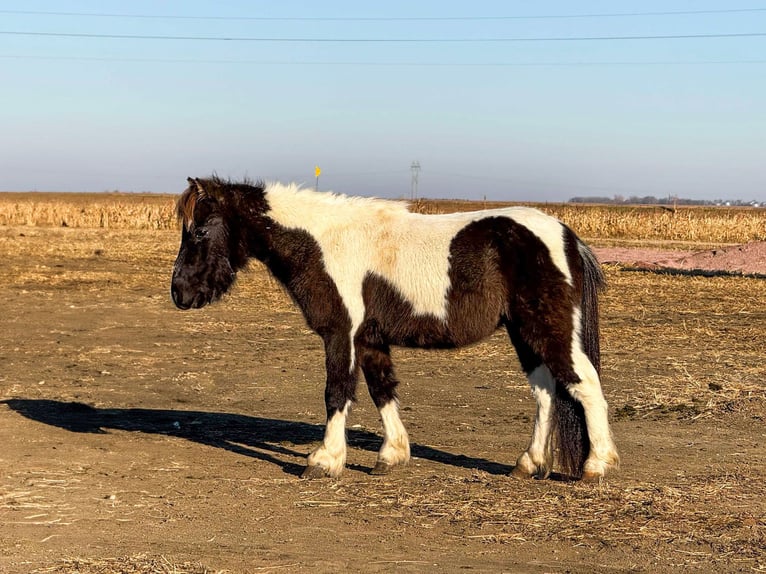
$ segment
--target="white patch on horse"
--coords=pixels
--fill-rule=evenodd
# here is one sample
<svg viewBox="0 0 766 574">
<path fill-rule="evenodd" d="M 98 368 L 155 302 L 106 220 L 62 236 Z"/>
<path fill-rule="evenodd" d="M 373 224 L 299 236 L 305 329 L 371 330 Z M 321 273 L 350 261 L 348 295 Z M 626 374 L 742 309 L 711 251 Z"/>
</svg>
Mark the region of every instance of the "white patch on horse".
<svg viewBox="0 0 766 574">
<path fill-rule="evenodd" d="M 583 350 L 581 338 L 581 311 L 579 307 L 575 307 L 573 315 L 572 363 L 575 371 L 581 380 L 577 383 L 569 386 L 568 390 L 572 396 L 582 404 L 585 412 L 586 424 L 590 441 L 590 453 L 584 465 L 584 474 L 603 476 L 608 468 L 615 467 L 619 464 L 619 457 L 611 435 L 608 423 L 608 406 L 602 391 L 599 377 L 595 368 Z"/>
<path fill-rule="evenodd" d="M 351 402 L 349 400 L 342 411 L 337 411 L 327 423 L 323 442 L 321 446 L 319 447 L 308 456 L 308 467 L 317 466 L 323 468 L 330 477 L 337 477 L 341 475 L 346 463 L 347 448 L 345 431 L 346 421 Z"/>
<path fill-rule="evenodd" d="M 364 319 L 365 311 L 361 287 L 366 276 L 371 273 L 381 277 L 397 289 L 404 299 L 412 305 L 414 315 L 429 315 L 445 321 L 448 315 L 447 298 L 450 289 L 449 262 L 451 240 L 468 224 L 489 217 L 506 217 L 527 228 L 539 238 L 549 251 L 552 260 L 571 286 L 572 279 L 566 258 L 562 224 L 554 218 L 532 208 L 521 207 L 437 215 L 425 215 L 408 212 L 406 203 L 370 198 L 352 197 L 303 189 L 298 186 L 273 183 L 264 188 L 269 208 L 267 215 L 285 227 L 304 230 L 316 240 L 321 250 L 325 269 L 334 282 L 351 320 L 350 339 L 353 347 L 353 338 Z M 355 353 L 351 352 L 350 371 L 355 367 Z"/>
<path fill-rule="evenodd" d="M 384 433 L 384 440 L 378 456 L 378 461 L 393 466 L 407 462 L 410 458 L 410 447 L 408 435 L 399 415 L 398 401 L 390 401 L 379 410 L 383 425 Z"/>
</svg>

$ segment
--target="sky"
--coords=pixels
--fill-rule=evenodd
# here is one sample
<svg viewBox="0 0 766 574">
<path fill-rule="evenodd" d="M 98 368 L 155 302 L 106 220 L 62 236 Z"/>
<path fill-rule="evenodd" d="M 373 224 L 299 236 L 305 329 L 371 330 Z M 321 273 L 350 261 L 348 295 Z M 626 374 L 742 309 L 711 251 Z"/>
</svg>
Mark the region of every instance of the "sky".
<svg viewBox="0 0 766 574">
<path fill-rule="evenodd" d="M 5 0 L 0 7 L 0 191 L 107 191 L 181 193 L 188 175 L 290 181 L 353 195 L 409 198 L 413 192 L 413 162 L 418 162 L 417 195 L 421 197 L 555 202 L 578 196 L 643 196 L 766 201 L 766 2 L 689 0 L 562 1 L 335 1 L 80 1 Z"/>
</svg>

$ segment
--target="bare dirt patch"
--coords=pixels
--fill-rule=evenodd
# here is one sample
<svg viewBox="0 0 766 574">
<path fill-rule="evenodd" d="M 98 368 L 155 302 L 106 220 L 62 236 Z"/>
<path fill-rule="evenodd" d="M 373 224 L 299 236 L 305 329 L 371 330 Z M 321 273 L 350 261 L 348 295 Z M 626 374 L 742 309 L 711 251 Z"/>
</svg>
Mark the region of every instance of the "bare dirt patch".
<svg viewBox="0 0 766 574">
<path fill-rule="evenodd" d="M 595 250 L 600 261 L 605 264 L 621 264 L 643 269 L 666 270 L 670 271 L 674 270 L 737 274 L 766 276 L 766 241 L 756 241 L 740 245 L 733 245 L 709 249 L 687 251 L 675 249 L 664 249 L 633 247 L 600 247 Z"/>
<path fill-rule="evenodd" d="M 394 357 L 402 383 L 403 418 L 413 442 L 413 464 L 386 477 L 369 476 L 381 440 L 378 416 L 362 385 L 350 419 L 348 469 L 339 480 L 302 481 L 298 478 L 308 452 L 321 441 L 324 415 L 322 347 L 283 292 L 257 265 L 241 277 L 233 294 L 220 304 L 195 312 L 177 312 L 168 299 L 168 279 L 178 240 L 176 232 L 88 230 L 66 228 L 0 227 L 0 294 L 6 311 L 0 315 L 0 499 L 0 571 L 9 573 L 220 572 L 366 571 L 457 572 L 766 572 L 766 435 L 765 366 L 766 280 L 744 277 L 708 277 L 627 272 L 617 265 L 605 265 L 610 285 L 602 300 L 604 385 L 624 466 L 600 484 L 511 480 L 507 475 L 529 437 L 535 406 L 507 339 L 500 333 L 480 345 L 455 351 L 397 350 Z"/>
</svg>

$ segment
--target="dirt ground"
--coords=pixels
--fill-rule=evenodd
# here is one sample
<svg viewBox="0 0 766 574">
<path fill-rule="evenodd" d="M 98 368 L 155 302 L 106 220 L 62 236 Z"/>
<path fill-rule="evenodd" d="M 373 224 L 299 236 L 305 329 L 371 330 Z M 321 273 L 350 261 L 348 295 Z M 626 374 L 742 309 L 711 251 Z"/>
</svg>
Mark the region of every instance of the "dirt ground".
<svg viewBox="0 0 766 574">
<path fill-rule="evenodd" d="M 766 572 L 766 402 L 764 398 L 766 335 L 766 281 L 758 278 L 658 274 L 605 266 L 610 286 L 602 299 L 603 381 L 623 467 L 600 484 L 509 479 L 508 474 L 530 436 L 535 403 L 503 333 L 471 348 L 452 351 L 396 350 L 394 358 L 401 381 L 403 417 L 412 441 L 413 463 L 384 478 L 368 475 L 381 442 L 378 417 L 362 383 L 350 419 L 348 468 L 340 480 L 299 480 L 306 454 L 322 439 L 324 411 L 322 347 L 277 285 L 257 266 L 242 276 L 233 293 L 221 303 L 199 311 L 178 312 L 168 298 L 168 281 L 179 238 L 175 232 L 123 231 L 0 227 L 0 439 L 0 573 L 366 572 Z"/>
<path fill-rule="evenodd" d="M 693 245 L 686 245 L 687 250 L 649 248 L 623 245 L 618 247 L 595 247 L 598 258 L 603 264 L 616 263 L 627 266 L 664 272 L 680 272 L 705 276 L 743 275 L 766 278 L 766 241 L 755 241 L 739 245 L 727 245 L 714 248 L 700 248 Z"/>
</svg>

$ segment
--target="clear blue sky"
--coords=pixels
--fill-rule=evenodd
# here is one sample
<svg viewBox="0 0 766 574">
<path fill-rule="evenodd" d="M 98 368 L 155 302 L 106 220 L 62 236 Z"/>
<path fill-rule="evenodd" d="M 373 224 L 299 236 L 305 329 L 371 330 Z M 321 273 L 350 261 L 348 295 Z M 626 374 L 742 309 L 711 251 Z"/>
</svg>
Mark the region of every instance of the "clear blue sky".
<svg viewBox="0 0 766 574">
<path fill-rule="evenodd" d="M 643 195 L 766 200 L 766 2 L 709 0 L 544 1 L 303 2 L 177 1 L 152 2 L 7 0 L 0 5 L 0 190 L 181 192 L 187 176 L 222 175 L 314 183 L 314 165 L 321 166 L 320 187 L 350 194 L 409 197 L 412 160 L 420 161 L 420 196 L 557 201 L 580 195 Z M 707 36 L 688 38 L 652 38 L 648 36 Z"/>
</svg>

